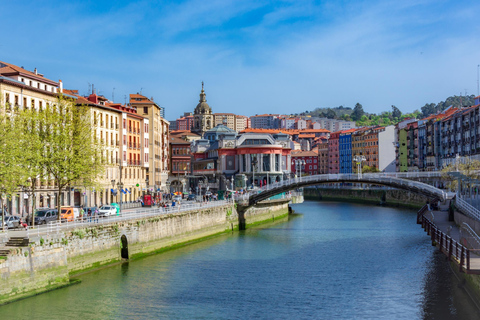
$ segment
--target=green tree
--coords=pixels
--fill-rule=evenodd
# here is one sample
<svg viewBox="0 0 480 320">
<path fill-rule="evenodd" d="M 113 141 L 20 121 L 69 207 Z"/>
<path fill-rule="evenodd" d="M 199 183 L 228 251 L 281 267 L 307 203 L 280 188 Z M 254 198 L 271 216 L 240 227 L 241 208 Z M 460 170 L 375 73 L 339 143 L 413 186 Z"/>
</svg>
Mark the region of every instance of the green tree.
<svg viewBox="0 0 480 320">
<path fill-rule="evenodd" d="M 452 175 L 448 173 L 453 172 L 458 172 L 464 176 L 471 179 L 480 180 L 480 161 L 476 160 L 472 160 L 468 159 L 458 159 L 454 162 L 445 167 L 441 171 L 445 181 L 451 181 L 446 185 L 452 190 L 457 190 L 458 186 L 458 180 Z M 464 182 L 468 185 L 468 181 Z"/>
<path fill-rule="evenodd" d="M 0 207 L 2 210 L 2 222 L 5 221 L 5 215 L 4 204 L 5 200 L 11 198 L 17 190 L 19 185 L 23 183 L 22 165 L 21 164 L 23 158 L 22 153 L 23 151 L 19 143 L 20 140 L 19 135 L 18 126 L 16 125 L 17 121 L 13 121 L 12 111 L 6 112 L 6 108 L 10 109 L 10 106 L 2 106 L 0 109 L 0 152 L 1 156 L 0 165 Z M 3 222 L 2 224 L 2 230 L 4 227 Z"/>
<path fill-rule="evenodd" d="M 41 137 L 42 141 L 45 146 L 43 150 L 44 168 L 50 177 L 53 178 L 58 189 L 57 200 L 57 207 L 60 214 L 60 195 L 63 189 L 76 183 L 80 183 L 84 184 L 95 181 L 97 176 L 105 170 L 106 160 L 104 153 L 104 145 L 103 141 L 97 141 L 94 136 L 95 132 L 90 109 L 86 106 L 78 106 L 60 95 L 55 106 L 50 107 L 50 109 L 43 113 L 42 122 L 46 130 L 41 131 Z"/>
<path fill-rule="evenodd" d="M 22 159 L 21 163 L 23 179 L 23 184 L 21 185 L 29 197 L 32 197 L 32 226 L 34 226 L 34 219 L 36 199 L 36 187 L 38 182 L 45 178 L 43 151 L 45 147 L 44 143 L 41 139 L 42 131 L 46 129 L 45 124 L 42 122 L 44 109 L 38 111 L 32 108 L 33 109 L 24 109 L 19 112 L 15 118 L 18 128 L 18 133 L 21 138 L 18 141 L 22 150 Z"/>
<path fill-rule="evenodd" d="M 393 118 L 400 119 L 402 115 L 401 111 L 394 105 L 390 106 L 392 107 L 392 116 Z"/>
<path fill-rule="evenodd" d="M 354 106 L 353 112 L 351 116 L 353 120 L 358 121 L 362 119 L 362 117 L 365 113 L 363 109 L 363 107 L 360 103 L 356 103 L 355 108 Z"/>
<path fill-rule="evenodd" d="M 379 169 L 374 166 L 370 166 L 366 165 L 364 167 L 363 165 L 362 172 L 365 173 L 373 173 L 380 172 Z"/>
<path fill-rule="evenodd" d="M 336 114 L 335 111 L 329 108 L 327 111 L 326 116 L 326 117 L 330 119 L 334 119 L 336 118 Z"/>
</svg>

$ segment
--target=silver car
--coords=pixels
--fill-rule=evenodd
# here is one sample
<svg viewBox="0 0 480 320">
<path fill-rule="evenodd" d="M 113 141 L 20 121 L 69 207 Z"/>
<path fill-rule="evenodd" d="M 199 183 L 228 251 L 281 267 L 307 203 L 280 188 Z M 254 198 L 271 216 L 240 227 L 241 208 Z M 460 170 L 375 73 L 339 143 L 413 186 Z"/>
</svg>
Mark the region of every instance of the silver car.
<svg viewBox="0 0 480 320">
<path fill-rule="evenodd" d="M 18 228 L 20 225 L 20 217 L 11 215 L 7 216 L 5 216 L 5 221 L 3 224 L 7 229 L 16 228 Z M 0 215 L 0 220 L 1 222 L 2 218 Z"/>
</svg>

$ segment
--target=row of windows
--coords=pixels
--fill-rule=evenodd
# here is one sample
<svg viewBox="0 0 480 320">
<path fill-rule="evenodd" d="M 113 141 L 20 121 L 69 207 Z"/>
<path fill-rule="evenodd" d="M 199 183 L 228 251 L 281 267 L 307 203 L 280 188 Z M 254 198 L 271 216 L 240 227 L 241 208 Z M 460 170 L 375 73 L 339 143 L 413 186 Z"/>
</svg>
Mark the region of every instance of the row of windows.
<svg viewBox="0 0 480 320">
<path fill-rule="evenodd" d="M 190 154 L 189 149 L 190 148 L 172 148 L 172 155 L 188 155 Z"/>
<path fill-rule="evenodd" d="M 23 102 L 22 106 L 26 108 L 34 108 L 38 107 L 42 112 L 43 110 L 43 105 L 44 101 L 37 99 L 33 98 L 29 99 L 27 97 L 23 97 Z M 14 106 L 20 106 L 19 101 L 20 103 L 19 97 L 18 95 L 14 95 Z M 5 93 L 5 100 L 6 104 L 11 104 L 10 97 L 10 93 Z M 47 101 L 46 105 L 48 109 L 49 103 Z M 27 102 L 31 101 L 30 102 L 30 103 Z"/>
<path fill-rule="evenodd" d="M 28 85 L 32 87 L 35 87 L 35 83 L 37 89 L 42 89 L 46 91 L 56 92 L 55 87 L 47 85 L 48 84 L 43 84 L 39 82 L 35 82 L 31 80 L 30 79 Z M 21 82 L 27 84 L 27 83 L 24 78 L 21 78 Z"/>
</svg>

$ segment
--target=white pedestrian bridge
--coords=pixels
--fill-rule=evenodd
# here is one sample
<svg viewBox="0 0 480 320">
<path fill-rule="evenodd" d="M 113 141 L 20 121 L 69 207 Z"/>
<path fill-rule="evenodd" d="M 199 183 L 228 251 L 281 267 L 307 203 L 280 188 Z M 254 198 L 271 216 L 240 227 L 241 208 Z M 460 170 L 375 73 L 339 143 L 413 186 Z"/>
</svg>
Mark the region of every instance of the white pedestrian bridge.
<svg viewBox="0 0 480 320">
<path fill-rule="evenodd" d="M 264 186 L 246 194 L 238 199 L 240 204 L 245 209 L 255 205 L 258 202 L 264 200 L 281 193 L 297 189 L 303 187 L 313 186 L 321 184 L 346 183 L 353 183 L 382 185 L 405 190 L 416 193 L 421 194 L 430 198 L 434 201 L 443 201 L 453 198 L 454 194 L 438 188 L 429 184 L 417 180 L 437 180 L 445 177 L 445 173 L 439 172 L 406 172 L 404 173 L 378 173 L 356 174 L 324 174 L 300 177 L 285 180 Z"/>
</svg>

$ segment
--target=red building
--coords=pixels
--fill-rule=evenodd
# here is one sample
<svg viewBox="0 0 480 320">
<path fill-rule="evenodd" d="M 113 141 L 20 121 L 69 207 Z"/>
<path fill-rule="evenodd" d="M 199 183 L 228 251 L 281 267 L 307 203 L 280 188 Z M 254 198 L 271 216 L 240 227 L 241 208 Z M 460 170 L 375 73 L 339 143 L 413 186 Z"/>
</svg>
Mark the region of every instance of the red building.
<svg viewBox="0 0 480 320">
<path fill-rule="evenodd" d="M 339 138 L 342 131 L 338 131 L 331 134 L 329 139 L 328 142 L 328 173 L 333 174 L 341 173 L 340 172 L 340 167 L 339 146 Z"/>
<path fill-rule="evenodd" d="M 305 164 L 301 168 L 301 175 L 314 175 L 318 174 L 318 153 L 311 151 L 300 151 L 302 152 L 291 153 L 291 172 L 298 176 L 300 173 L 297 174 L 297 168 L 300 172 L 300 168 L 294 161 L 300 160 L 301 161 L 305 161 Z"/>
<path fill-rule="evenodd" d="M 184 116 L 186 117 L 182 117 L 176 120 L 177 124 L 177 130 L 190 130 L 193 128 L 194 118 L 193 116 Z"/>
<path fill-rule="evenodd" d="M 170 190 L 176 192 L 188 192 L 189 186 L 187 185 L 188 181 L 187 177 L 190 173 L 191 158 L 190 147 L 190 142 L 175 135 L 171 135 L 169 140 L 170 150 Z"/>
</svg>

